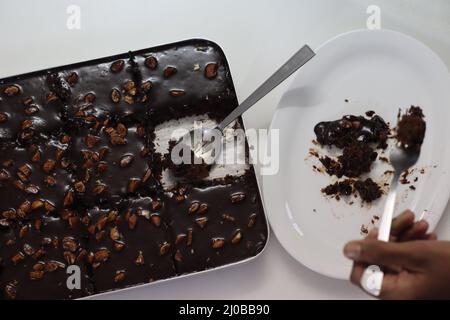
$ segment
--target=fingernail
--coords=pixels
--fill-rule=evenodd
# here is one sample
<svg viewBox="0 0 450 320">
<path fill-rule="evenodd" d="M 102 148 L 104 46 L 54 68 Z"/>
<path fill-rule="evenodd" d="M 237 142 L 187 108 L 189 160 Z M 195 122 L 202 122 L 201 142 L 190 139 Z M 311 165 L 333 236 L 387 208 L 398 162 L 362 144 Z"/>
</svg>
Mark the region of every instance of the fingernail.
<svg viewBox="0 0 450 320">
<path fill-rule="evenodd" d="M 350 243 L 345 246 L 344 251 L 345 256 L 350 259 L 354 259 L 358 257 L 359 257 L 361 251 L 361 247 L 359 244 L 355 243 Z"/>
</svg>

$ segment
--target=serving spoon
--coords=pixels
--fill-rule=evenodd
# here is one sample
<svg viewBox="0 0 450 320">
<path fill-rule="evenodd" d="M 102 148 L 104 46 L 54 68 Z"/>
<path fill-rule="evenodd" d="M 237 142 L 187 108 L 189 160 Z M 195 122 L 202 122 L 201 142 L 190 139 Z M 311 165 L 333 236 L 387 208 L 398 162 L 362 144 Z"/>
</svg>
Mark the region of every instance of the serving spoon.
<svg viewBox="0 0 450 320">
<path fill-rule="evenodd" d="M 191 130 L 180 138 L 177 143 L 183 143 L 194 152 L 195 156 L 201 159 L 210 159 L 209 162 L 214 162 L 222 148 L 222 143 L 223 131 L 229 124 L 240 116 L 262 98 L 270 92 L 298 69 L 311 59 L 315 54 L 313 50 L 307 45 L 305 45 L 298 51 L 271 76 L 262 84 L 245 100 L 228 115 L 214 128 L 199 128 Z M 194 142 L 200 140 L 199 144 Z"/>
</svg>

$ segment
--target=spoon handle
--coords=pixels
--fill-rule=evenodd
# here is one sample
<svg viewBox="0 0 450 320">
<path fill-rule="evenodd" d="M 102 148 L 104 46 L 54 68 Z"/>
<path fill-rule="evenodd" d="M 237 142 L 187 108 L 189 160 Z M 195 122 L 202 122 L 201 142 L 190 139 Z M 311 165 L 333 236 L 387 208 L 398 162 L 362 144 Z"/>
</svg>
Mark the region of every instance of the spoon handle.
<svg viewBox="0 0 450 320">
<path fill-rule="evenodd" d="M 393 178 L 387 198 L 385 204 L 383 214 L 381 218 L 378 235 L 378 240 L 388 242 L 390 237 L 391 225 L 395 207 L 395 203 L 397 194 L 397 188 L 399 176 L 396 172 Z"/>
<path fill-rule="evenodd" d="M 296 53 L 283 65 L 269 78 L 262 84 L 245 100 L 224 119 L 217 127 L 221 131 L 234 120 L 240 116 L 257 102 L 271 91 L 288 77 L 312 58 L 315 54 L 311 48 L 307 45 L 305 45 Z"/>
</svg>

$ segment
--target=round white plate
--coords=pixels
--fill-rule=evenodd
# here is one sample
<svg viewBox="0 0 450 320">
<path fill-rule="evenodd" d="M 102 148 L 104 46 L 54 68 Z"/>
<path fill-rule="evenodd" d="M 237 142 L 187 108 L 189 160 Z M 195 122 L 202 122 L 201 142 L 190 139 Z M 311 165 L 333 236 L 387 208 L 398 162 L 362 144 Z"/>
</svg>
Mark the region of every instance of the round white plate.
<svg viewBox="0 0 450 320">
<path fill-rule="evenodd" d="M 288 90 L 283 96 L 272 120 L 271 129 L 279 129 L 279 147 L 280 153 L 279 170 L 276 175 L 263 176 L 263 195 L 270 223 L 277 237 L 285 249 L 297 260 L 314 271 L 335 278 L 348 279 L 352 263 L 341 254 L 344 244 L 349 240 L 362 238 L 361 226 L 372 227 L 373 215 L 381 215 L 385 196 L 370 205 L 362 205 L 358 197 L 351 206 L 348 200 L 326 199 L 319 190 L 333 181 L 328 175 L 313 171 L 312 165 L 320 165 L 317 159 L 308 155 L 309 149 L 313 147 L 312 141 L 315 137 L 313 129 L 318 122 L 337 119 L 346 114 L 362 115 L 369 110 L 373 110 L 387 121 L 395 126 L 399 107 L 404 109 L 412 105 L 421 106 L 426 116 L 427 130 L 419 161 L 410 179 L 418 178 L 414 191 L 403 185 L 396 210 L 397 214 L 407 208 L 415 211 L 417 219 L 426 219 L 434 230 L 450 196 L 450 178 L 448 174 L 450 167 L 449 139 L 450 135 L 450 78 L 446 66 L 434 52 L 418 41 L 400 33 L 385 30 L 375 31 L 362 30 L 343 34 L 327 42 L 317 50 L 317 55 L 300 70 Z M 389 166 L 378 161 L 370 176 L 379 181 Z M 269 140 L 269 146 L 278 142 Z M 426 173 L 419 173 L 422 167 Z"/>
</svg>

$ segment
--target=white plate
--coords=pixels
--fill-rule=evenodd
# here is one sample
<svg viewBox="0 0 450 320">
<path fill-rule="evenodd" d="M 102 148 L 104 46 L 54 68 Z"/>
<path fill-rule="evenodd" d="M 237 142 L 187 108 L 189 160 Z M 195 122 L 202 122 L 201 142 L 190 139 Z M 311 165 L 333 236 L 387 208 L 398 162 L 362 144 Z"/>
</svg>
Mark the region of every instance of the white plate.
<svg viewBox="0 0 450 320">
<path fill-rule="evenodd" d="M 361 30 L 343 34 L 327 42 L 317 50 L 317 55 L 300 70 L 288 90 L 283 96 L 272 120 L 271 128 L 280 130 L 280 168 L 277 175 L 263 177 L 263 193 L 269 220 L 275 234 L 285 249 L 297 260 L 314 271 L 335 278 L 346 279 L 349 275 L 351 264 L 342 254 L 342 248 L 348 240 L 362 238 L 361 225 L 371 226 L 372 216 L 381 214 L 385 197 L 370 205 L 361 206 L 359 198 L 351 205 L 342 200 L 326 199 L 319 190 L 330 183 L 330 176 L 312 171 L 312 164 L 318 164 L 318 160 L 308 156 L 308 149 L 314 146 L 310 141 L 315 137 L 313 130 L 315 124 L 321 121 L 338 119 L 346 114 L 362 115 L 365 111 L 374 110 L 387 121 L 395 124 L 398 109 L 418 105 L 422 107 L 426 116 L 427 132 L 417 168 L 425 168 L 425 174 L 420 174 L 418 169 L 412 177 L 418 176 L 419 180 L 414 184 L 417 189 L 413 191 L 404 186 L 396 210 L 397 214 L 408 207 L 415 212 L 418 219 L 426 219 L 434 230 L 450 196 L 450 179 L 448 175 L 450 164 L 449 142 L 450 98 L 450 80 L 446 66 L 435 53 L 417 40 L 396 32 L 384 30 L 380 31 Z M 371 176 L 380 181 L 384 166 L 377 163 Z"/>
</svg>

